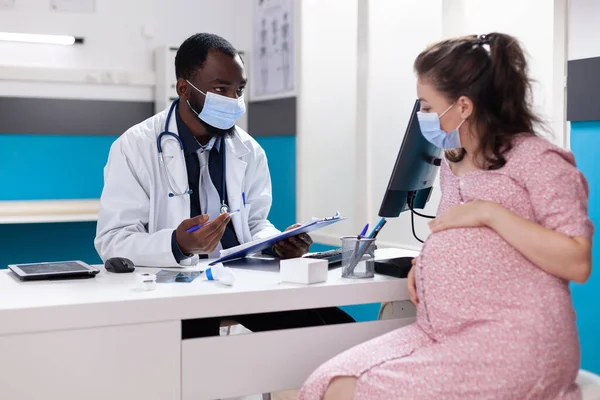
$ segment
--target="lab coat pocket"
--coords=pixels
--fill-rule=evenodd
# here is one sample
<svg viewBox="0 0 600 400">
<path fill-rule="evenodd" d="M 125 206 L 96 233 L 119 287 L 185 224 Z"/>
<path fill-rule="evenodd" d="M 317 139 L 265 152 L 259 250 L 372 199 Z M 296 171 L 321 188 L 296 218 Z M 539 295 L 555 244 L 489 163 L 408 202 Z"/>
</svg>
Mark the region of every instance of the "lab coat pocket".
<svg viewBox="0 0 600 400">
<path fill-rule="evenodd" d="M 246 206 L 242 208 L 240 213 L 242 225 L 242 230 L 244 244 L 245 243 L 252 241 L 252 235 L 250 229 L 249 223 L 250 213 L 252 206 L 251 204 L 246 204 Z"/>
<path fill-rule="evenodd" d="M 175 157 L 171 155 L 163 155 L 163 159 L 166 167 L 169 167 L 171 162 L 173 161 Z"/>
</svg>

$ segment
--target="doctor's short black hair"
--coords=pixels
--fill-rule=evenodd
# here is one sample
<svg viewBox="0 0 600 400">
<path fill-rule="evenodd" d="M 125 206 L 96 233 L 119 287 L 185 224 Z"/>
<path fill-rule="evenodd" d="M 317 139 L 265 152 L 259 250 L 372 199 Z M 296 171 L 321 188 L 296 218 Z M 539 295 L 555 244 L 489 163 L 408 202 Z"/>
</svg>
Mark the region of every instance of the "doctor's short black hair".
<svg viewBox="0 0 600 400">
<path fill-rule="evenodd" d="M 197 33 L 184 41 L 178 50 L 175 59 L 176 79 L 180 78 L 189 79 L 197 69 L 202 68 L 205 61 L 210 50 L 216 50 L 233 57 L 240 54 L 231 43 L 225 39 L 217 35 L 208 33 Z"/>
</svg>

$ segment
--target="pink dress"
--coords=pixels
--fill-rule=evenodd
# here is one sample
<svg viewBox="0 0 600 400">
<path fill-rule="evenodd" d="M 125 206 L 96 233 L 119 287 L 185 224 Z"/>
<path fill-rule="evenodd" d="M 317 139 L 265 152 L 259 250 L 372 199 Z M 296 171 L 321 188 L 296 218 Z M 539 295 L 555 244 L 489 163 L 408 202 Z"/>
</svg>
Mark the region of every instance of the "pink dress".
<svg viewBox="0 0 600 400">
<path fill-rule="evenodd" d="M 460 228 L 432 234 L 425 243 L 418 259 L 415 272 L 418 302 L 416 323 L 352 348 L 324 364 L 311 375 L 298 395 L 301 400 L 320 400 L 331 380 L 339 376 L 358 377 L 354 399 L 507 399 L 581 399 L 581 393 L 575 382 L 579 366 L 579 345 L 574 312 L 567 281 L 554 277 L 531 263 L 490 228 Z M 442 195 L 438 213 L 442 214 L 462 201 L 487 200 L 496 202 L 525 218 L 568 236 L 592 238 L 593 228 L 587 210 L 588 187 L 584 177 L 577 169 L 572 154 L 553 145 L 543 138 L 529 136 L 516 139 L 504 167 L 496 171 L 476 171 L 459 178 L 453 175 L 447 163 L 443 163 L 440 174 Z"/>
</svg>

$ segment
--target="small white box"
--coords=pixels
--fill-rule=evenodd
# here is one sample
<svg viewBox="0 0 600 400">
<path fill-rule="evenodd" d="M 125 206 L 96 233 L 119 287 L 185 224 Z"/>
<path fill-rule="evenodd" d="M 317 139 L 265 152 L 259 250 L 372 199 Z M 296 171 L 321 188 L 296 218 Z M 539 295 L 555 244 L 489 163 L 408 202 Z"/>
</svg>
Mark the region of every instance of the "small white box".
<svg viewBox="0 0 600 400">
<path fill-rule="evenodd" d="M 280 272 L 282 282 L 305 284 L 309 284 L 323 282 L 327 281 L 328 273 L 328 261 L 308 258 L 294 258 L 296 259 L 280 260 Z"/>
</svg>

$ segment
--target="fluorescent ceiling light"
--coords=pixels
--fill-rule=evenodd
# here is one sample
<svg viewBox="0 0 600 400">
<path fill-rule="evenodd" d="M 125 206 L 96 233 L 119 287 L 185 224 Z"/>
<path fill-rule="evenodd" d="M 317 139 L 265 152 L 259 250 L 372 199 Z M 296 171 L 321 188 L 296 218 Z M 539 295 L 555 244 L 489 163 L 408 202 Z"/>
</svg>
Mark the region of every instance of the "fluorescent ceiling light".
<svg viewBox="0 0 600 400">
<path fill-rule="evenodd" d="M 83 44 L 83 38 L 77 38 L 73 36 L 59 35 L 37 34 L 14 33 L 8 32 L 0 32 L 0 41 L 6 41 L 30 43 L 53 44 L 64 45 Z"/>
</svg>

